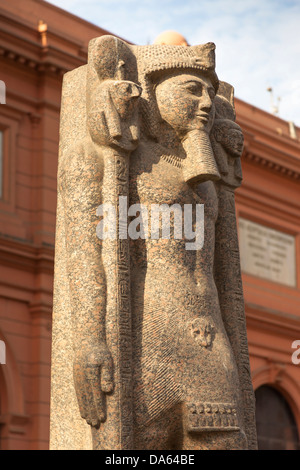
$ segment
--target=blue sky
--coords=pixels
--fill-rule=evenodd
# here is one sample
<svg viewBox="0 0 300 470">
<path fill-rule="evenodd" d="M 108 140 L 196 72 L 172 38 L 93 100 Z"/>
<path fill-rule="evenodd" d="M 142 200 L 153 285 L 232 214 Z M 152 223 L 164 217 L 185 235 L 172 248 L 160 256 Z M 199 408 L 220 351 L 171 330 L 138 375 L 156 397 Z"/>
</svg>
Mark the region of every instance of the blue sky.
<svg viewBox="0 0 300 470">
<path fill-rule="evenodd" d="M 216 43 L 217 71 L 219 78 L 232 84 L 235 88 L 235 93 L 237 97 L 267 111 L 271 111 L 271 95 L 265 90 L 271 86 L 274 94 L 274 104 L 278 105 L 276 98 L 280 97 L 278 116 L 289 121 L 293 121 L 300 127 L 300 0 L 52 0 L 48 2 L 58 6 L 134 43 L 142 45 L 153 42 L 157 35 L 166 30 L 175 30 L 181 33 L 191 45 L 199 44 L 211 41 Z"/>
</svg>

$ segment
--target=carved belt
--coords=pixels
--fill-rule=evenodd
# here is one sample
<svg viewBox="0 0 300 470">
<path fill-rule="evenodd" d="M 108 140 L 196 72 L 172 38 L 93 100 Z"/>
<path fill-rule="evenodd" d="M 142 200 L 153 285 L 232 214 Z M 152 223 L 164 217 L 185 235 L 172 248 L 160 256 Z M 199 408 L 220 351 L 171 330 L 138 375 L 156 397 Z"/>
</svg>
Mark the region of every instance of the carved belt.
<svg viewBox="0 0 300 470">
<path fill-rule="evenodd" d="M 239 429 L 236 410 L 236 407 L 229 403 L 214 403 L 204 402 L 202 403 L 193 403 L 187 405 L 188 417 L 187 415 L 188 423 L 188 431 L 192 432 L 215 431 L 238 431 Z"/>
</svg>

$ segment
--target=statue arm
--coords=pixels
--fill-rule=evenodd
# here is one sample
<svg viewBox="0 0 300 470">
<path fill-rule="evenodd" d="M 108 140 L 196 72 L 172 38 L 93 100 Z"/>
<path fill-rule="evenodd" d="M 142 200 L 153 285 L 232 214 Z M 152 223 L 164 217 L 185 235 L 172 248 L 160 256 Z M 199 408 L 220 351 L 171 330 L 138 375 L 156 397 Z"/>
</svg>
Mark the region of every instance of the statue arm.
<svg viewBox="0 0 300 470">
<path fill-rule="evenodd" d="M 110 354 L 106 346 L 105 335 L 106 293 L 106 283 L 101 254 L 101 241 L 97 238 L 96 231 L 97 219 L 96 210 L 101 202 L 101 180 L 103 176 L 103 165 L 97 152 L 79 145 L 70 151 L 62 168 L 59 187 L 63 198 L 66 239 L 66 249 L 67 267 L 72 313 L 72 317 L 74 357 L 73 371 L 74 381 L 81 416 L 91 425 L 98 426 L 105 418 L 104 393 L 110 392 L 113 388 L 112 363 Z"/>
</svg>

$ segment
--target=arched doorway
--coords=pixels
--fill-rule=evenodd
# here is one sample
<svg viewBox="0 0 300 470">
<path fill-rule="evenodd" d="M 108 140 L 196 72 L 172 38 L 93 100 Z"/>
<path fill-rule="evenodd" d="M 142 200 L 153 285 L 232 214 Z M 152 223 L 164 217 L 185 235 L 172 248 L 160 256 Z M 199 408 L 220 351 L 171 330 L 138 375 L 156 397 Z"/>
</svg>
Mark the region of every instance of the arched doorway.
<svg viewBox="0 0 300 470">
<path fill-rule="evenodd" d="M 256 399 L 256 420 L 258 439 L 258 446 L 259 450 L 300 450 L 300 442 L 295 419 L 288 403 L 284 397 L 279 391 L 272 387 L 267 385 L 263 385 L 257 389 L 255 393 Z"/>
</svg>

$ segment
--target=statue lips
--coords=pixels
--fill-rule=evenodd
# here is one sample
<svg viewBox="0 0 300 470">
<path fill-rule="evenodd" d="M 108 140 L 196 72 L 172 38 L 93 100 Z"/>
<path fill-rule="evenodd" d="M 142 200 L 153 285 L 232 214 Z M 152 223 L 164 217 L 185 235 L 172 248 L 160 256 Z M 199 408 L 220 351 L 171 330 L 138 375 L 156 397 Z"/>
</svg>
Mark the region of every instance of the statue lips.
<svg viewBox="0 0 300 470">
<path fill-rule="evenodd" d="M 207 113 L 197 113 L 196 115 L 197 119 L 198 117 L 200 121 L 207 123 L 209 119 L 209 114 Z"/>
</svg>

